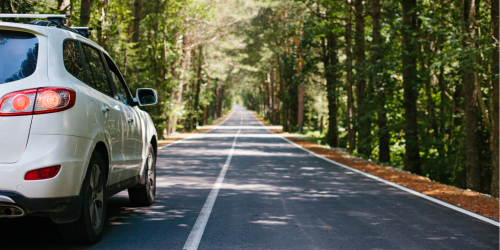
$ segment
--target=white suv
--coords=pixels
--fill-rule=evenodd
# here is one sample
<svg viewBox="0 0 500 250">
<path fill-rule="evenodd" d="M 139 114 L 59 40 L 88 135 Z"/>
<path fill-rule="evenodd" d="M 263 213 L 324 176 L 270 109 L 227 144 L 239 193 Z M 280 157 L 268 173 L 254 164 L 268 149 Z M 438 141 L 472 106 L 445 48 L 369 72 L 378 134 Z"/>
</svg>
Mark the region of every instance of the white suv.
<svg viewBox="0 0 500 250">
<path fill-rule="evenodd" d="M 54 222 L 60 224 L 61 232 L 66 240 L 77 243 L 93 243 L 98 241 L 103 230 L 106 208 L 106 199 L 122 190 L 127 189 L 132 203 L 137 206 L 148 206 L 153 204 L 156 190 L 156 171 L 157 133 L 150 116 L 145 112 L 140 110 L 139 106 L 157 104 L 157 95 L 153 89 L 137 89 L 136 98 L 132 97 L 119 70 L 105 50 L 80 34 L 85 35 L 85 29 L 72 29 L 64 26 L 66 15 L 17 15 L 16 17 L 46 17 L 50 21 L 36 21 L 26 24 L 0 21 L 0 216 L 9 218 L 30 215 L 50 217 Z M 0 14 L 0 18 L 9 17 L 13 15 Z"/>
</svg>

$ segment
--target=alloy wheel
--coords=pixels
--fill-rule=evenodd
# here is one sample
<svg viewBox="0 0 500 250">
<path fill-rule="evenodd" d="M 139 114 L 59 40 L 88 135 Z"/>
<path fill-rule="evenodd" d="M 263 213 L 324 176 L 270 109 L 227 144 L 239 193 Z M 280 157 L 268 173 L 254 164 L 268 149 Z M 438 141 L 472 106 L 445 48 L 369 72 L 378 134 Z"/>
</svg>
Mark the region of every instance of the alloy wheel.
<svg viewBox="0 0 500 250">
<path fill-rule="evenodd" d="M 149 153 L 147 162 L 148 162 L 148 185 L 150 196 L 153 198 L 155 195 L 155 174 L 153 154 L 151 153 Z"/>
<path fill-rule="evenodd" d="M 92 168 L 90 179 L 91 198 L 89 206 L 90 206 L 90 213 L 91 223 L 94 229 L 98 229 L 100 227 L 103 216 L 103 201 L 104 197 L 103 192 L 104 188 L 103 187 L 103 183 L 101 171 L 98 165 L 96 163 Z"/>
</svg>

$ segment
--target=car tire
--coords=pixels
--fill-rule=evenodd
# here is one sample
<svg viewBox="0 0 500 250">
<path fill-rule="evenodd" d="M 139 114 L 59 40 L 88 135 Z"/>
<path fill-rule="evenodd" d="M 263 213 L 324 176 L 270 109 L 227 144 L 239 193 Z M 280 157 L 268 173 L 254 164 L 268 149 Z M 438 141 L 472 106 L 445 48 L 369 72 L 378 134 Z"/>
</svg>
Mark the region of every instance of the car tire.
<svg viewBox="0 0 500 250">
<path fill-rule="evenodd" d="M 83 196 L 82 203 L 82 211 L 78 220 L 68 223 L 59 224 L 62 236 L 68 243 L 77 244 L 91 244 L 99 241 L 103 230 L 104 225 L 106 208 L 105 183 L 106 181 L 103 161 L 99 153 L 96 150 L 91 157 L 85 178 L 82 187 Z"/>
<path fill-rule="evenodd" d="M 130 200 L 133 206 L 145 207 L 150 206 L 154 203 L 156 191 L 156 158 L 155 153 L 151 144 L 149 146 L 148 156 L 145 168 L 145 184 L 138 187 L 129 188 L 128 191 Z"/>
</svg>

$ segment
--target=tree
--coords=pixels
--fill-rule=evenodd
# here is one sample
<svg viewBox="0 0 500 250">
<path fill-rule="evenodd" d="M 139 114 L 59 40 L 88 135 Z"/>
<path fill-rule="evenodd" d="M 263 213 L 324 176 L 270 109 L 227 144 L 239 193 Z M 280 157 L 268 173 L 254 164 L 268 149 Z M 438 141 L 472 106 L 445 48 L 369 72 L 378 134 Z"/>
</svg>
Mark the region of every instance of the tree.
<svg viewBox="0 0 500 250">
<path fill-rule="evenodd" d="M 69 14 L 69 9 L 71 6 L 71 1 L 69 0 L 57 0 L 57 8 L 61 11 L 66 12 L 64 13 Z"/>
<path fill-rule="evenodd" d="M 494 38 L 493 42 L 494 46 L 493 55 L 493 63 L 492 67 L 495 73 L 492 84 L 493 88 L 493 112 L 494 124 L 493 128 L 492 152 L 491 154 L 492 168 L 491 195 L 497 198 L 499 197 L 499 129 L 499 123 L 500 119 L 499 112 L 499 77 L 498 73 L 499 65 L 499 46 L 498 42 L 500 38 L 499 37 L 499 0 L 492 0 L 491 9 L 491 28 Z"/>
<path fill-rule="evenodd" d="M 357 120 L 359 132 L 358 141 L 358 152 L 363 155 L 370 157 L 372 149 L 371 146 L 371 121 L 369 112 L 366 111 L 369 108 L 367 96 L 367 90 L 365 74 L 366 65 L 365 60 L 365 25 L 364 4 L 364 0 L 355 0 L 355 21 L 356 25 L 355 40 L 355 50 L 356 62 L 355 66 L 356 74 L 355 79 L 356 79 L 357 115 Z"/>
<path fill-rule="evenodd" d="M 381 62 L 383 50 L 380 31 L 380 13 L 381 9 L 379 0 L 372 0 L 371 5 L 371 10 L 373 27 L 372 42 L 372 48 L 371 61 L 373 69 L 371 74 L 372 84 L 375 86 L 377 95 L 377 108 L 378 118 L 377 122 L 378 126 L 379 150 L 379 162 L 390 162 L 390 156 L 389 141 L 390 137 L 387 125 L 387 111 L 385 107 L 386 101 L 386 97 L 384 80 L 379 78 L 379 74 L 383 69 L 381 66 L 382 62 Z"/>
<path fill-rule="evenodd" d="M 90 20 L 91 16 L 90 13 L 91 15 L 92 0 L 81 0 L 80 17 L 80 26 L 84 27 L 88 27 L 89 25 Z"/>
<path fill-rule="evenodd" d="M 323 62 L 325 74 L 326 84 L 327 97 L 328 101 L 328 111 L 329 115 L 328 124 L 328 131 L 327 140 L 330 145 L 334 146 L 338 146 L 338 140 L 337 142 L 338 135 L 337 116 L 338 112 L 337 111 L 338 107 L 337 102 L 337 69 L 338 65 L 337 46 L 337 38 L 331 27 L 327 26 L 326 36 L 322 40 Z"/>
<path fill-rule="evenodd" d="M 0 4 L 1 12 L 34 13 L 49 13 L 53 11 L 71 14 L 70 23 L 95 27 L 91 39 L 107 50 L 124 75 L 132 93 L 138 87 L 151 87 L 157 90 L 160 104 L 143 108 L 149 112 L 160 136 L 172 136 L 172 132 L 190 131 L 198 124 L 210 123 L 224 115 L 233 103 L 243 104 L 271 122 L 282 125 L 285 132 L 301 131 L 315 141 L 334 147 L 346 147 L 349 151 L 427 176 L 434 180 L 466 189 L 471 182 L 471 165 L 480 172 L 479 189 L 498 197 L 498 0 L 451 1 L 444 0 L 426 1 L 372 0 L 368 1 L 280 0 L 247 0 L 244 5 L 239 1 L 181 0 L 101 0 L 65 0 L 37 1 L 3 0 Z"/>
<path fill-rule="evenodd" d="M 421 169 L 420 156 L 417 116 L 418 83 L 417 70 L 417 58 L 416 37 L 413 36 L 417 33 L 417 0 L 402 0 L 403 24 L 402 36 L 403 50 L 402 58 L 403 74 L 404 97 L 405 127 L 405 151 L 406 149 L 404 164 L 405 170 L 418 174 L 422 173 Z"/>
<path fill-rule="evenodd" d="M 465 146 L 466 152 L 466 178 L 467 188 L 472 190 L 479 191 L 481 185 L 480 174 L 481 168 L 480 164 L 478 138 L 478 111 L 477 92 L 475 84 L 474 56 L 470 51 L 462 61 L 463 69 L 463 78 L 465 99 L 465 115 L 466 137 L 466 142 Z M 463 26 L 462 30 L 464 38 L 463 41 L 463 46 L 466 51 L 470 48 L 473 40 L 474 5 L 474 0 L 464 0 L 461 7 L 462 11 L 462 18 Z"/>
<path fill-rule="evenodd" d="M 140 26 L 141 18 L 142 4 L 142 0 L 135 0 L 134 3 L 134 12 L 133 17 L 134 15 L 133 23 L 132 42 L 137 44 L 135 45 L 138 46 L 138 44 L 140 36 Z M 84 0 L 83 0 L 81 1 L 86 1 Z"/>
<path fill-rule="evenodd" d="M 352 7 L 351 0 L 347 0 L 348 14 L 346 25 L 346 32 L 345 36 L 346 44 L 346 58 L 347 64 L 346 68 L 346 72 L 347 104 L 347 111 L 348 119 L 347 123 L 348 137 L 348 150 L 352 153 L 356 148 L 356 131 L 354 127 L 355 121 L 354 122 L 355 117 L 353 93 L 352 78 Z"/>
<path fill-rule="evenodd" d="M 15 11 L 13 5 L 12 0 L 0 0 L 0 11 L 3 13 L 15 13 Z"/>
</svg>

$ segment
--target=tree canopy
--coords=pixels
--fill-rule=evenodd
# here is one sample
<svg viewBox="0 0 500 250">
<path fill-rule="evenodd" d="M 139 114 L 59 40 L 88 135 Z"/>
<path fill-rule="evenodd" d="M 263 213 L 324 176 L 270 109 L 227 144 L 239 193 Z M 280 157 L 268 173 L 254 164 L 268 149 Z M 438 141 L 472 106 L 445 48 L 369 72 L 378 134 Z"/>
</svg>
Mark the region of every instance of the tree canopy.
<svg viewBox="0 0 500 250">
<path fill-rule="evenodd" d="M 220 117 L 236 102 L 257 112 L 271 123 L 283 125 L 283 131 L 303 133 L 321 143 L 346 149 L 351 153 L 420 174 L 440 182 L 491 194 L 498 198 L 498 121 L 498 55 L 498 0 L 346 0 L 342 1 L 322 0 L 148 0 L 1 0 L 1 12 L 34 13 L 71 13 L 70 26 L 89 25 L 95 29 L 91 37 L 111 54 L 131 88 L 152 87 L 158 91 L 160 103 L 148 109 L 161 136 L 167 137 L 180 130 L 189 131 Z"/>
</svg>

